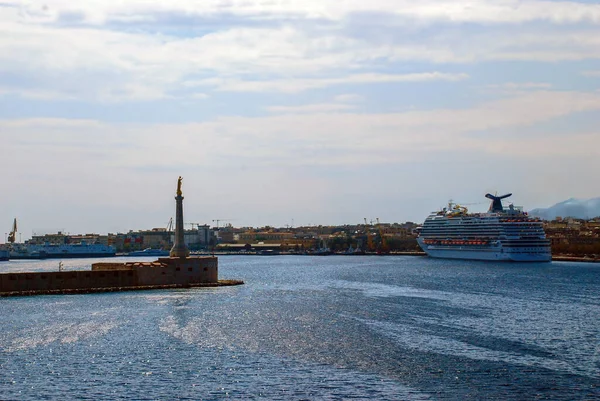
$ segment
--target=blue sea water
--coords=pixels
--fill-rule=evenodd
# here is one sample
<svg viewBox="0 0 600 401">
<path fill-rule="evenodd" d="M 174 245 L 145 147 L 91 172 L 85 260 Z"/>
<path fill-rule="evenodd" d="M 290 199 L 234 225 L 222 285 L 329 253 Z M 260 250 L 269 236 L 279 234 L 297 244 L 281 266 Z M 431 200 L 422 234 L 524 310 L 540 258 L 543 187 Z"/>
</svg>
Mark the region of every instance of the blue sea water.
<svg viewBox="0 0 600 401">
<path fill-rule="evenodd" d="M 171 290 L 76 295 L 0 298 L 0 400 L 85 399 L 96 400 L 249 399 L 304 400 L 322 399 L 431 400 L 600 400 L 600 265 L 577 263 L 521 264 L 435 260 L 420 257 L 290 256 L 224 256 L 219 258 L 220 277 L 245 280 L 244 286 L 205 289 Z M 57 270 L 58 260 L 2 262 L 0 271 Z M 94 260 L 64 260 L 65 269 L 88 268 Z"/>
</svg>

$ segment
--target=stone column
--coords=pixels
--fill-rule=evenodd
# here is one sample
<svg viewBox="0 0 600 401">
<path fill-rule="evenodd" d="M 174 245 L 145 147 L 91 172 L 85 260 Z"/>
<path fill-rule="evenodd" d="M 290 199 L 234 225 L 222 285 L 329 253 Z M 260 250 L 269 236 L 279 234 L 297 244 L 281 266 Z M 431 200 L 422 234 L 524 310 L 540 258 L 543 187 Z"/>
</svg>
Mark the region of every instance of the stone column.
<svg viewBox="0 0 600 401">
<path fill-rule="evenodd" d="M 170 257 L 174 257 L 185 258 L 189 256 L 189 250 L 185 244 L 184 235 L 183 206 L 183 198 L 181 191 L 181 176 L 178 182 L 178 187 L 177 196 L 175 197 L 176 203 L 176 220 L 175 235 L 174 244 L 170 252 Z"/>
</svg>

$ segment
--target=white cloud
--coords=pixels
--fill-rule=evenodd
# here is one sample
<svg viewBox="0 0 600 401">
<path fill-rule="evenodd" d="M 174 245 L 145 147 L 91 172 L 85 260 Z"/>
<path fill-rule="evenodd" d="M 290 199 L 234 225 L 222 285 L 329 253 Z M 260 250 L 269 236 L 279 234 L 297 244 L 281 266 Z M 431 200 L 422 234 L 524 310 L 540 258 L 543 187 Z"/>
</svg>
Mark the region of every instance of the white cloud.
<svg viewBox="0 0 600 401">
<path fill-rule="evenodd" d="M 456 23 L 468 22 L 483 23 L 520 23 L 534 21 L 546 21 L 563 24 L 581 22 L 600 23 L 600 5 L 590 4 L 573 1 L 530 0 L 526 2 L 515 0 L 422 0 L 417 2 L 409 0 L 374 0 L 367 2 L 360 0 L 347 0 L 343 2 L 331 0 L 305 0 L 301 2 L 289 0 L 282 0 L 266 2 L 258 0 L 182 0 L 168 3 L 158 0 L 130 0 L 126 2 L 111 0 L 76 2 L 65 0 L 47 0 L 42 4 L 33 2 L 29 3 L 16 0 L 7 0 L 3 3 L 18 6 L 23 17 L 31 21 L 56 21 L 65 15 L 79 16 L 84 22 L 91 24 L 103 24 L 110 21 L 154 20 L 162 14 L 191 15 L 211 17 L 226 14 L 269 20 L 273 18 L 292 18 L 340 20 L 353 13 L 379 12 L 428 21 L 448 21 Z"/>
<path fill-rule="evenodd" d="M 583 158 L 600 157 L 600 131 L 596 132 L 590 132 L 576 133 L 566 136 L 552 137 L 551 142 L 525 136 L 512 141 L 504 139 L 488 138 L 484 140 L 476 138 L 477 146 L 488 154 L 509 155 L 513 158 L 520 159 L 533 158 L 537 160 L 541 158 L 549 159 L 557 157 L 563 157 L 567 156 L 571 159 Z"/>
<path fill-rule="evenodd" d="M 513 91 L 524 90 L 529 90 L 550 89 L 552 86 L 552 84 L 543 82 L 506 82 L 508 83 L 496 84 L 492 84 L 486 85 L 487 88 L 492 89 L 496 89 Z"/>
<path fill-rule="evenodd" d="M 115 153 L 113 167 L 155 166 L 162 167 L 177 165 L 182 161 L 195 166 L 220 165 L 238 159 L 260 164 L 335 164 L 355 163 L 357 153 L 361 163 L 393 162 L 401 157 L 418 159 L 434 151 L 486 151 L 495 149 L 499 140 L 507 145 L 501 151 L 507 151 L 514 145 L 515 154 L 520 154 L 522 136 L 517 142 L 512 132 L 546 121 L 584 111 L 600 110 L 600 95 L 588 93 L 539 91 L 519 93 L 513 97 L 490 102 L 468 109 L 444 109 L 382 114 L 356 114 L 348 112 L 322 113 L 344 105 L 339 104 L 274 107 L 270 109 L 280 115 L 261 117 L 222 117 L 209 122 L 180 124 L 110 124 L 89 120 L 37 119 L 0 121 L 0 129 L 6 138 L 18 138 L 24 149 L 31 146 L 44 153 L 43 145 L 33 146 L 41 138 L 57 138 L 58 143 L 85 149 L 86 138 L 95 138 L 93 151 L 112 149 L 117 142 L 123 151 Z M 598 135 L 584 133 L 588 146 L 583 148 L 563 142 L 544 141 L 544 148 L 531 155 L 546 151 L 568 155 L 572 149 L 589 149 L 594 140 L 600 146 Z M 487 132 L 505 129 L 512 135 L 486 135 Z M 123 140 L 131 146 L 123 146 Z"/>
<path fill-rule="evenodd" d="M 1 126 L 7 129 L 45 130 L 52 129 L 62 130 L 74 128 L 78 129 L 83 128 L 96 128 L 104 126 L 101 122 L 95 120 L 87 119 L 50 118 L 29 118 L 27 119 L 12 119 L 0 120 Z"/>
<path fill-rule="evenodd" d="M 468 74 L 452 74 L 437 72 L 427 72 L 425 73 L 399 74 L 358 74 L 337 78 L 306 78 L 276 79 L 257 81 L 214 78 L 198 81 L 194 83 L 188 83 L 189 85 L 210 86 L 214 86 L 217 90 L 239 92 L 278 92 L 295 93 L 311 89 L 321 88 L 336 85 L 371 84 L 399 82 L 453 81 L 463 80 L 468 78 Z"/>
<path fill-rule="evenodd" d="M 206 99 L 210 96 L 204 93 L 193 93 L 189 95 L 190 98 L 195 99 Z"/>
<path fill-rule="evenodd" d="M 483 92 L 488 92 L 493 94 L 510 95 L 514 96 L 515 95 L 522 92 L 532 91 L 547 90 L 551 89 L 553 86 L 552 84 L 544 82 L 508 82 L 500 84 L 488 84 L 483 87 Z"/>
<path fill-rule="evenodd" d="M 266 108 L 269 112 L 276 113 L 292 114 L 313 113 L 326 113 L 344 111 L 350 110 L 355 108 L 355 106 L 346 104 L 334 103 L 325 103 L 321 104 L 314 104 L 295 106 L 271 106 Z"/>
<path fill-rule="evenodd" d="M 334 101 L 342 103 L 354 103 L 359 102 L 364 100 L 365 99 L 361 96 L 357 94 L 342 94 L 335 96 Z"/>
<path fill-rule="evenodd" d="M 390 76 L 430 79 L 459 79 L 465 75 L 445 72 L 440 66 L 421 67 L 426 71 L 413 74 L 381 73 L 382 67 L 405 62 L 430 63 L 465 63 L 501 60 L 525 60 L 548 61 L 600 59 L 600 31 L 594 27 L 568 26 L 563 30 L 550 26 L 533 27 L 523 23 L 539 19 L 560 22 L 584 20 L 595 21 L 596 5 L 561 2 L 468 1 L 404 2 L 391 1 L 309 2 L 299 6 L 299 2 L 185 1 L 168 3 L 151 1 L 83 1 L 82 2 L 50 1 L 45 4 L 13 2 L 17 8 L 0 6 L 0 72 L 29 84 L 10 88 L 0 79 L 2 91 L 38 99 L 78 99 L 104 101 L 134 101 L 194 97 L 193 93 L 186 92 L 186 82 L 212 83 L 215 89 L 233 91 L 281 91 L 292 93 L 326 86 L 353 83 L 399 82 Z M 414 18 L 433 22 L 443 20 L 454 22 L 519 22 L 524 25 L 486 29 L 474 35 L 468 28 L 456 29 L 443 25 L 432 33 L 414 26 Z M 174 18 L 213 18 L 208 32 L 198 30 L 202 23 L 172 27 L 163 19 Z M 149 25 L 125 30 L 119 25 L 104 25 L 107 21 L 124 19 L 132 16 L 146 20 Z M 390 24 L 380 24 L 378 16 L 352 17 L 354 13 L 368 11 L 408 16 Z M 81 15 L 84 25 L 63 23 L 66 17 Z M 237 19 L 223 18 L 224 10 L 241 17 Z M 315 17 L 333 18 L 336 22 L 323 22 Z M 441 71 L 433 78 L 427 71 Z M 257 27 L 256 18 L 265 20 Z"/>
<path fill-rule="evenodd" d="M 600 70 L 588 70 L 582 72 L 582 75 L 589 77 L 600 77 Z"/>
<path fill-rule="evenodd" d="M 158 122 L 167 118 L 205 122 L 129 124 L 90 120 L 44 119 L 0 120 L 0 164 L 3 171 L 17 171 L 6 178 L 5 187 L 22 187 L 18 200 L 3 196 L 0 213 L 30 203 L 28 214 L 66 218 L 92 216 L 99 204 L 125 221 L 156 207 L 162 180 L 186 172 L 202 183 L 189 190 L 217 213 L 227 206 L 257 216 L 267 208 L 288 216 L 290 204 L 304 211 L 307 204 L 339 204 L 334 192 L 370 205 L 367 193 L 390 195 L 391 187 L 430 191 L 444 191 L 493 179 L 513 182 L 525 170 L 541 182 L 559 177 L 551 188 L 571 188 L 583 196 L 592 188 L 560 174 L 561 163 L 583 177 L 598 170 L 599 133 L 578 129 L 580 120 L 565 135 L 544 132 L 535 125 L 582 112 L 600 110 L 600 93 L 556 92 L 564 80 L 547 73 L 588 69 L 582 75 L 596 78 L 600 56 L 600 5 L 570 1 L 468 0 L 350 0 L 346 1 L 320 0 L 184 0 L 169 2 L 154 0 L 19 1 L 5 0 L 0 7 L 0 101 L 19 96 L 17 115 L 90 115 L 129 121 L 148 116 L 123 107 L 115 116 L 115 107 L 94 106 L 93 102 L 137 102 L 160 99 L 168 106 L 158 111 L 153 104 L 140 105 Z M 468 178 L 459 183 L 439 178 L 439 171 L 456 168 L 456 163 L 469 166 L 456 174 Z M 478 101 L 472 87 L 490 90 L 484 97 L 501 98 L 468 108 L 453 105 Z M 410 112 L 366 113 L 386 101 L 386 110 L 405 109 L 409 103 L 417 106 Z M 352 187 L 363 172 L 359 197 L 350 196 L 340 182 Z M 232 117 L 249 113 L 244 102 L 254 102 L 250 110 L 267 110 L 264 117 Z M 85 101 L 70 111 L 51 100 Z M 391 93 L 391 84 L 405 83 L 402 93 Z M 328 170 L 353 171 L 326 179 Z M 454 82 L 452 95 L 445 91 L 440 82 Z M 224 110 L 233 116 L 217 116 L 214 110 Z M 489 167 L 490 159 L 498 162 L 496 173 Z M 163 224 L 171 210 L 168 196 Z M 5 116 L 15 112 L 14 107 L 0 111 Z M 28 99 L 36 99 L 36 107 L 29 107 Z M 568 62 L 585 60 L 585 67 Z M 313 177 L 305 171 L 319 170 Z M 178 108 L 182 104 L 200 107 Z"/>
<path fill-rule="evenodd" d="M 396 113 L 310 112 L 298 114 L 292 109 L 264 117 L 222 117 L 202 123 L 156 124 L 109 123 L 90 120 L 44 119 L 0 120 L 3 145 L 0 149 L 0 168 L 19 173 L 5 175 L 4 184 L 7 188 L 19 188 L 18 194 L 8 193 L 0 201 L 0 221 L 10 222 L 15 215 L 29 221 L 23 226 L 55 227 L 59 224 L 73 231 L 112 231 L 163 225 L 172 213 L 172 193 L 177 175 L 186 176 L 186 212 L 190 221 L 206 221 L 221 216 L 246 217 L 235 224 L 277 224 L 292 216 L 327 224 L 330 213 L 340 213 L 341 219 L 350 217 L 337 208 L 340 198 L 352 199 L 356 213 L 363 213 L 360 205 L 371 204 L 373 191 L 393 197 L 388 208 L 380 204 L 376 209 L 397 219 L 410 218 L 438 205 L 411 206 L 398 215 L 397 204 L 407 198 L 397 194 L 399 188 L 410 186 L 419 196 L 435 198 L 436 203 L 459 190 L 472 191 L 503 182 L 526 195 L 529 181 L 552 182 L 552 188 L 562 188 L 555 196 L 594 196 L 593 189 L 586 183 L 600 167 L 600 132 L 573 129 L 563 134 L 532 130 L 536 124 L 586 111 L 600 111 L 600 94 L 568 92 L 529 91 L 469 108 L 447 108 Z M 306 210 L 306 204 L 318 203 L 323 210 Z M 570 174 L 559 174 L 566 164 Z M 447 176 L 463 178 L 456 181 L 448 180 Z M 573 181 L 573 175 L 586 178 Z"/>
<path fill-rule="evenodd" d="M 0 96 L 7 95 L 13 95 L 18 96 L 22 98 L 28 99 L 53 101 L 62 100 L 73 100 L 77 99 L 77 96 L 67 93 L 57 92 L 49 90 L 45 90 L 9 87 L 0 87 Z"/>
</svg>

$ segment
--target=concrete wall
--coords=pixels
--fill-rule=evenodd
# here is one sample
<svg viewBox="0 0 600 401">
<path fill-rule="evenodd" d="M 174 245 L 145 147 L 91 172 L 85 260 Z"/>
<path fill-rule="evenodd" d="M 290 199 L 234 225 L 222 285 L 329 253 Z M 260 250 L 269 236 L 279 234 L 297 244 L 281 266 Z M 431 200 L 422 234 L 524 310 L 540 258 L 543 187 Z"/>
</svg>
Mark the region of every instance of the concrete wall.
<svg viewBox="0 0 600 401">
<path fill-rule="evenodd" d="M 0 292 L 31 291 L 63 290 L 72 289 L 109 288 L 135 286 L 136 279 L 134 271 L 122 271 L 79 271 L 57 272 L 12 273 L 8 273 L 0 274 Z"/>
<path fill-rule="evenodd" d="M 177 284 L 184 285 L 199 283 L 218 283 L 218 261 L 216 257 L 195 257 L 193 258 L 160 258 L 158 263 L 138 263 L 134 262 L 122 263 L 102 263 L 93 265 L 92 270 L 86 271 L 15 273 L 6 273 L 0 274 L 0 292 L 39 291 L 102 288 L 112 288 Z"/>
<path fill-rule="evenodd" d="M 131 263 L 113 263 L 107 262 L 109 263 L 98 263 L 92 264 L 92 271 L 98 271 L 102 270 L 105 271 L 110 270 L 108 271 L 117 270 L 133 270 L 133 264 Z"/>
<path fill-rule="evenodd" d="M 214 283 L 218 282 L 218 262 L 216 257 L 193 257 L 184 259 L 176 258 L 158 258 L 163 265 L 160 269 L 142 265 L 133 267 L 137 272 L 139 285 L 159 285 L 165 283 L 182 284 L 205 283 Z"/>
</svg>

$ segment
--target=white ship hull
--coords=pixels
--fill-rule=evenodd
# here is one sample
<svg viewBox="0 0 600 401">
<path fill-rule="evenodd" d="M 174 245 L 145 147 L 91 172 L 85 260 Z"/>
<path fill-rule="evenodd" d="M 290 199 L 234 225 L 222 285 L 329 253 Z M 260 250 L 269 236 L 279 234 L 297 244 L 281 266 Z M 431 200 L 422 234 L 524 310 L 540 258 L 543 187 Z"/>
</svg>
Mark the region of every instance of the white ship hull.
<svg viewBox="0 0 600 401">
<path fill-rule="evenodd" d="M 129 252 L 126 256 L 144 257 L 147 256 L 156 256 L 158 257 L 169 256 L 169 251 L 165 251 L 160 249 L 153 249 L 149 248 L 141 251 L 135 251 Z"/>
<path fill-rule="evenodd" d="M 49 244 L 45 245 L 23 244 L 14 244 L 10 251 L 10 259 L 34 259 L 57 258 L 79 258 L 102 257 L 110 257 L 115 256 L 115 251 L 113 247 L 100 244 L 67 244 L 61 245 Z"/>
<path fill-rule="evenodd" d="M 532 218 L 519 207 L 512 205 L 505 209 L 501 201 L 512 194 L 497 196 L 486 193 L 486 198 L 491 199 L 492 203 L 487 213 L 469 213 L 466 208 L 451 202 L 440 211 L 434 212 L 427 217 L 421 229 L 417 240 L 421 248 L 430 256 L 436 258 L 496 261 L 533 262 L 548 262 L 552 260 L 550 242 L 546 237 L 544 230 L 543 223 L 540 219 Z"/>
<path fill-rule="evenodd" d="M 529 262 L 547 262 L 551 260 L 551 252 L 546 248 L 535 248 L 529 251 L 525 251 L 518 249 L 507 249 L 500 246 L 484 248 L 441 246 L 424 245 L 422 238 L 418 238 L 417 240 L 422 249 L 429 256 L 435 258 L 452 259 L 473 260 L 496 261 Z"/>
</svg>

